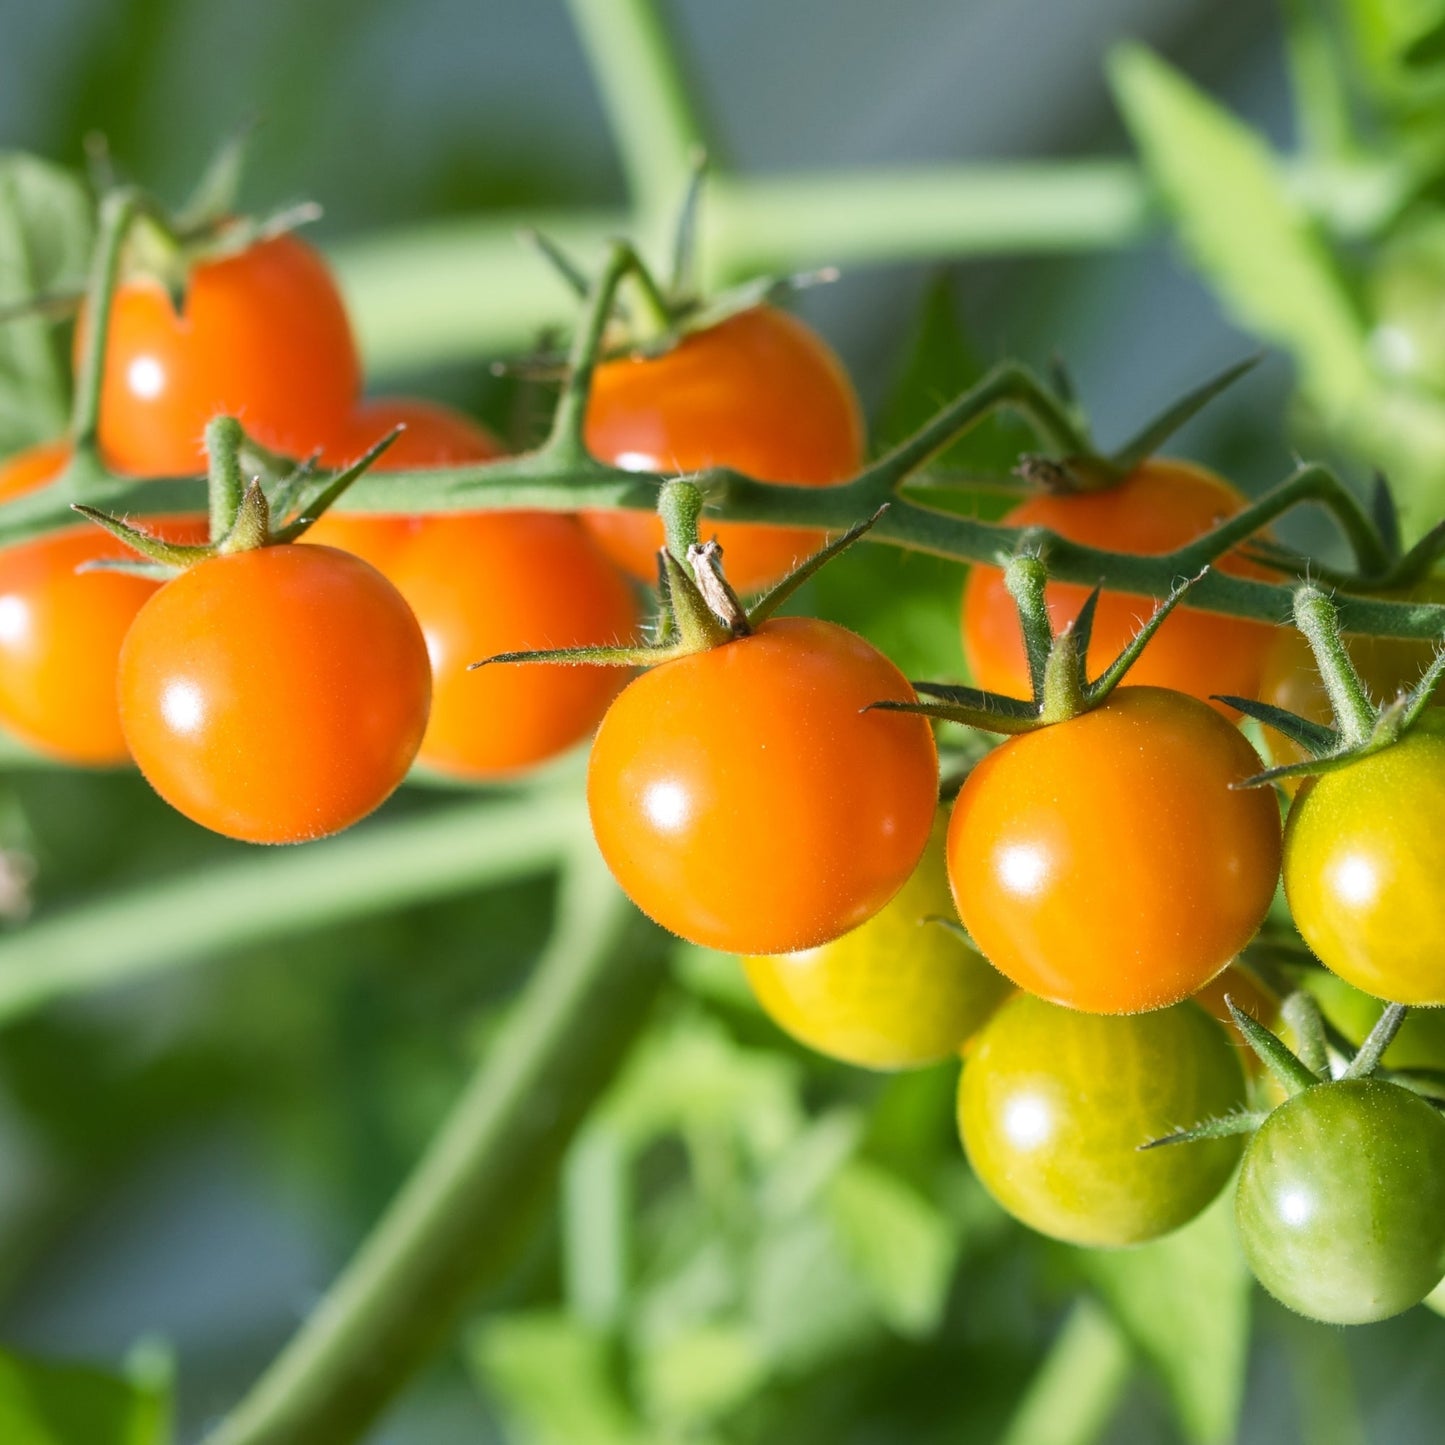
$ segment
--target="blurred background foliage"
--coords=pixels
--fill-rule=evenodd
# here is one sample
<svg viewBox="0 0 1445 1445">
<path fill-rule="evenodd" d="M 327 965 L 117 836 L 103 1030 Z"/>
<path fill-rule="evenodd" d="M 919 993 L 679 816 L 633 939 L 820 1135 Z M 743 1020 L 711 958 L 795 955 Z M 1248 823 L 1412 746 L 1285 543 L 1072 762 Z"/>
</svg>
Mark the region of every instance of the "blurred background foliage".
<svg viewBox="0 0 1445 1445">
<path fill-rule="evenodd" d="M 715 157 L 735 175 L 815 177 L 792 203 L 823 206 L 829 176 L 969 163 L 1080 162 L 1078 195 L 1047 170 L 1018 192 L 934 188 L 923 239 L 846 240 L 848 276 L 800 303 L 845 354 L 885 445 L 1001 356 L 1066 357 L 1105 443 L 1262 339 L 1271 359 L 1185 431 L 1178 445 L 1255 491 L 1286 474 L 1295 444 L 1343 463 L 1356 478 L 1386 463 L 1422 525 L 1438 514 L 1445 457 L 1445 221 L 1440 210 L 1445 4 L 1380 0 L 1223 6 L 1188 1 L 802 0 L 787 6 L 671 0 L 662 8 Z M 1009 1445 L 1424 1442 L 1441 1438 L 1444 1323 L 1424 1311 L 1347 1335 L 1292 1318 L 1250 1288 L 1219 1210 L 1174 1238 L 1128 1254 L 1088 1254 L 1041 1241 L 1003 1217 L 970 1177 L 953 1131 L 951 1067 L 887 1079 L 831 1065 L 785 1042 L 754 1007 L 733 961 L 680 947 L 648 1030 L 568 1151 L 557 1196 L 458 1339 L 373 1433 L 377 1444 L 692 1445 L 1002 1441 Z M 238 863 L 244 850 L 199 833 L 133 779 L 16 767 L 0 773 L 0 830 L 10 915 L 0 966 L 0 1337 L 0 1437 L 10 1445 L 143 1445 L 198 1438 L 275 1354 L 386 1205 L 493 1038 L 546 942 L 554 887 L 541 866 L 481 890 L 455 877 L 405 905 L 300 907 L 310 926 L 263 928 L 224 948 L 163 892 L 163 880 Z M 569 311 L 565 290 L 509 238 L 522 214 L 582 245 L 626 222 L 628 179 L 567 8 L 515 0 L 52 0 L 0 0 L 0 144 L 76 166 L 87 133 L 102 128 L 123 171 L 178 199 L 222 132 L 260 115 L 246 197 L 257 205 L 313 195 L 356 310 L 373 382 L 448 397 L 523 440 L 536 412 L 487 366 Z M 913 675 L 957 676 L 957 569 L 923 557 L 861 547 L 811 585 L 805 605 L 865 631 Z M 831 260 L 826 211 L 809 218 L 812 252 L 725 231 L 750 213 L 718 203 L 716 275 L 780 246 L 789 265 Z M 104 915 L 82 937 L 38 931 L 88 899 L 149 896 L 143 942 Z M 948 460 L 973 474 L 1005 473 L 1020 438 L 991 426 Z M 114 964 L 151 978 L 45 1000 L 46 973 L 103 977 Z M 370 829 L 391 828 L 461 804 L 412 787 Z M 243 908 L 268 908 L 261 872 Z M 964 505 L 999 509 L 999 495 L 980 489 Z"/>
</svg>

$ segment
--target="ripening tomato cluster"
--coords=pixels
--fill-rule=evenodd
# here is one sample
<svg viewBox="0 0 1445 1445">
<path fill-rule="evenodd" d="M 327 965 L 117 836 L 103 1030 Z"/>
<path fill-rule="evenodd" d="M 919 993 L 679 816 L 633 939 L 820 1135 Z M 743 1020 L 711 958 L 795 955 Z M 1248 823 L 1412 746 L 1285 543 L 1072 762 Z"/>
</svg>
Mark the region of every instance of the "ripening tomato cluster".
<svg viewBox="0 0 1445 1445">
<path fill-rule="evenodd" d="M 1235 964 L 1269 911 L 1281 871 L 1298 928 L 1347 993 L 1326 1001 L 1357 1036 L 1368 998 L 1445 1005 L 1445 863 L 1432 805 L 1445 805 L 1445 729 L 1433 715 L 1394 746 L 1300 788 L 1283 835 L 1275 793 L 1243 786 L 1262 766 L 1222 696 L 1317 700 L 1279 630 L 1178 607 L 1149 642 L 1124 687 L 994 747 L 940 813 L 938 750 L 913 688 L 886 656 L 847 629 L 809 617 L 737 619 L 721 639 L 668 652 L 643 673 L 557 661 L 557 651 L 612 648 L 644 661 L 636 586 L 657 576 L 660 521 L 643 513 L 407 513 L 326 513 L 301 540 L 212 553 L 169 582 L 77 567 L 124 554 L 102 530 L 80 527 L 0 552 L 0 722 L 32 745 L 77 765 L 134 761 L 162 796 L 201 824 L 250 842 L 300 842 L 349 826 L 386 799 L 414 763 L 455 779 L 494 781 L 535 767 L 594 733 L 586 790 L 595 840 L 621 887 L 650 918 L 692 943 L 739 955 L 763 1009 L 802 1042 L 844 1061 L 887 1070 L 964 1055 L 958 1123 L 973 1168 L 1006 1210 L 1045 1234 L 1094 1247 L 1137 1244 L 1185 1224 L 1218 1194 L 1244 1156 L 1236 1207 L 1255 1272 L 1287 1303 L 1325 1319 L 1377 1318 L 1414 1302 L 1445 1273 L 1445 1125 L 1430 1106 L 1384 1079 L 1319 1080 L 1278 1107 L 1246 1147 L 1234 1136 L 1142 1151 L 1149 1140 L 1245 1109 L 1261 1085 L 1248 1076 L 1224 994 L 1268 1019 L 1279 1000 Z M 138 272 L 120 283 L 106 336 L 98 445 L 112 471 L 144 478 L 201 471 L 207 425 L 223 413 L 268 449 L 344 468 L 403 424 L 377 472 L 469 465 L 502 456 L 499 442 L 471 420 L 424 400 L 361 400 L 361 370 L 340 295 L 316 253 L 284 235 L 193 266 L 180 310 L 161 281 Z M 846 373 L 818 337 L 786 314 L 761 305 L 682 336 L 669 351 L 605 361 L 596 368 L 584 433 L 592 454 L 621 467 L 669 474 L 723 464 L 765 481 L 828 486 L 858 473 L 865 457 L 860 408 Z M 1168 553 L 1245 505 L 1224 481 L 1186 463 L 1149 460 L 1110 488 L 1030 499 L 1004 520 L 1119 551 Z M 998 569 L 979 566 L 963 589 L 962 648 L 978 684 L 1017 698 L 1033 681 L 1016 606 Z M 825 539 L 807 530 L 729 523 L 716 528 L 737 593 L 768 588 Z M 1092 620 L 1090 671 L 1099 673 L 1138 630 L 1138 600 L 1105 594 Z M 68 462 L 63 440 L 12 460 L 0 475 L 0 501 L 52 483 Z M 1050 582 L 1044 600 L 1056 631 L 1079 618 L 1085 590 Z M 206 540 L 204 518 L 164 517 L 153 530 L 181 544 Z M 523 652 L 546 660 L 470 671 L 468 663 Z M 1445 1041 L 1418 1029 L 1415 1048 L 1445 1064 Z M 1419 667 L 1418 653 L 1377 657 L 1379 669 Z M 1255 576 L 1255 563 L 1229 556 L 1224 569 Z"/>
</svg>

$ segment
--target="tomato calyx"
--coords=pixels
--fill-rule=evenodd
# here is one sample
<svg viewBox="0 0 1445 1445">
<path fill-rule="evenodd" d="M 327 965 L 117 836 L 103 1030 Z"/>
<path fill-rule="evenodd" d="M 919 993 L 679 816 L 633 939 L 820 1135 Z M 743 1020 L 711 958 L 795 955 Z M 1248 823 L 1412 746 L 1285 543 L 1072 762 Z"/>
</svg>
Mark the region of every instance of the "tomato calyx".
<svg viewBox="0 0 1445 1445">
<path fill-rule="evenodd" d="M 1413 1089 L 1408 1078 L 1380 1070 L 1381 1061 L 1409 1011 L 1405 1005 L 1390 1003 L 1353 1056 L 1338 1058 L 1339 1068 L 1334 1068 L 1321 1010 L 1313 995 L 1301 989 L 1288 995 L 1281 1006 L 1281 1018 L 1294 1034 L 1297 1047 L 1292 1050 L 1277 1034 L 1264 1026 L 1226 994 L 1225 1002 L 1240 1034 L 1290 1099 L 1306 1090 L 1338 1081 L 1380 1077 L 1438 1103 L 1428 1091 Z M 1268 1116 L 1268 1111 L 1242 1111 L 1224 1115 L 1140 1144 L 1141 1150 L 1255 1132 Z"/>
<path fill-rule="evenodd" d="M 269 497 L 260 475 L 250 473 L 251 446 L 238 420 L 220 415 L 207 424 L 206 436 L 209 500 L 209 541 L 195 544 L 178 544 L 89 505 L 74 502 L 71 509 L 105 529 L 137 553 L 142 560 L 104 559 L 87 565 L 86 570 L 112 570 L 166 580 L 208 559 L 298 541 L 332 504 L 396 439 L 402 428 L 393 429 L 352 465 L 339 472 L 318 471 L 314 457 L 294 466 L 277 480 Z"/>
<path fill-rule="evenodd" d="M 1219 699 L 1283 734 L 1309 754 L 1303 761 L 1269 769 L 1239 784 L 1243 787 L 1257 787 L 1290 778 L 1316 776 L 1346 768 L 1357 761 L 1395 745 L 1417 726 L 1430 708 L 1437 688 L 1445 672 L 1445 649 L 1441 649 L 1414 687 L 1378 704 L 1371 697 L 1346 647 L 1336 606 L 1329 595 L 1310 583 L 1296 589 L 1293 604 L 1295 624 L 1309 643 L 1335 719 L 1332 727 L 1307 719 L 1281 707 L 1253 699 L 1226 697 Z"/>
<path fill-rule="evenodd" d="M 667 541 L 658 553 L 658 610 L 652 627 L 653 641 L 639 646 L 605 646 L 508 652 L 470 663 L 469 671 L 499 663 L 552 663 L 646 668 L 718 647 L 751 634 L 824 565 L 863 536 L 887 512 L 886 504 L 798 565 L 750 606 L 745 606 L 726 579 L 722 547 L 714 540 L 699 542 L 699 523 L 704 505 L 703 493 L 691 482 L 673 478 L 660 488 L 658 508 Z"/>
<path fill-rule="evenodd" d="M 1176 585 L 1113 661 L 1095 679 L 1088 678 L 1087 657 L 1095 612 L 1103 589 L 1095 587 L 1076 618 L 1055 632 L 1044 597 L 1049 575 L 1041 557 L 1025 551 L 1007 560 L 1004 581 L 1017 607 L 1025 643 L 1032 698 L 1019 699 L 967 686 L 914 682 L 914 689 L 928 701 L 878 703 L 884 710 L 911 711 L 995 733 L 1012 735 L 1030 732 L 1075 718 L 1102 705 L 1122 680 L 1167 617 L 1209 569 Z"/>
</svg>

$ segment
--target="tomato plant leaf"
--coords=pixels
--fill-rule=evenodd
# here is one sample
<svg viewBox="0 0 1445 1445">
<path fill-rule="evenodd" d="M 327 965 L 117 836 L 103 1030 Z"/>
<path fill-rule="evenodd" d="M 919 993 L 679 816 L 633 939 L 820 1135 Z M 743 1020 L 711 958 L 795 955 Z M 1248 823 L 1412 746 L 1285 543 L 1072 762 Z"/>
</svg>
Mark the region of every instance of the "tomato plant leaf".
<svg viewBox="0 0 1445 1445">
<path fill-rule="evenodd" d="M 83 184 L 71 173 L 22 153 L 0 153 L 0 310 L 81 287 L 84 283 L 94 228 L 93 208 Z M 38 313 L 15 316 L 0 326 L 0 456 L 62 433 L 69 414 L 70 372 L 61 337 L 51 320 Z"/>
<path fill-rule="evenodd" d="M 1162 1376 L 1183 1433 L 1197 1445 L 1218 1445 L 1234 1439 L 1243 1393 L 1249 1341 L 1251 1279 L 1235 1244 L 1231 1191 L 1226 1191 L 1201 1217 L 1175 1234 L 1133 1250 L 1082 1252 L 1080 1258 L 1084 1272 L 1136 1349 Z"/>
<path fill-rule="evenodd" d="M 169 1389 L 157 1381 L 128 1379 L 83 1366 L 45 1362 L 0 1352 L 0 1439 L 8 1445 L 156 1445 L 164 1445 L 170 1434 Z"/>
<path fill-rule="evenodd" d="M 1303 209 L 1291 198 L 1270 149 L 1261 137 L 1144 47 L 1127 45 L 1113 52 L 1109 68 L 1114 94 L 1146 168 L 1176 224 L 1184 248 L 1239 322 L 1294 353 L 1305 387 L 1323 409 L 1335 416 L 1351 415 L 1373 388 L 1366 356 L 1364 330 L 1323 241 Z"/>
</svg>

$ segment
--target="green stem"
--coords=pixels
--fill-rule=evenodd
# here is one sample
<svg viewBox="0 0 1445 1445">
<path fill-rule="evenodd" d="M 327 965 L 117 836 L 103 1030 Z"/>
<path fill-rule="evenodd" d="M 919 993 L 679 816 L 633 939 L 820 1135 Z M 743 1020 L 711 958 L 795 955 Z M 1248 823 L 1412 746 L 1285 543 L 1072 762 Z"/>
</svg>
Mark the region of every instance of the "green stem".
<svg viewBox="0 0 1445 1445">
<path fill-rule="evenodd" d="M 1312 586 L 1303 586 L 1294 595 L 1294 615 L 1296 624 L 1309 642 L 1321 678 L 1325 686 L 1342 740 L 1348 746 L 1357 746 L 1368 740 L 1373 731 L 1377 714 L 1343 642 L 1337 609 L 1325 594 Z"/>
<path fill-rule="evenodd" d="M 629 244 L 619 242 L 614 244 L 606 265 L 598 277 L 589 296 L 583 322 L 575 334 L 569 358 L 568 373 L 543 453 L 567 465 L 585 466 L 589 458 L 584 439 L 586 413 L 593 375 L 618 289 L 625 276 L 638 269 L 637 257 Z"/>
<path fill-rule="evenodd" d="M 210 542 L 218 543 L 229 536 L 240 514 L 246 491 L 239 455 L 243 437 L 242 427 L 234 417 L 217 416 L 206 426 L 205 443 L 209 465 L 208 489 Z"/>
<path fill-rule="evenodd" d="M 1041 706 L 1045 697 L 1050 659 L 1054 649 L 1053 631 L 1046 600 L 1047 570 L 1038 556 L 1025 554 L 1012 558 L 1005 569 L 1005 584 L 1017 607 L 1028 662 L 1033 700 Z"/>
<path fill-rule="evenodd" d="M 97 240 L 85 302 L 85 340 L 77 370 L 71 422 L 72 440 L 77 454 L 96 454 L 101 397 L 113 297 L 118 282 L 121 259 L 130 231 L 145 207 L 140 193 L 130 188 L 110 192 L 101 202 Z"/>
<path fill-rule="evenodd" d="M 655 0 L 568 0 L 570 12 L 602 99 L 635 206 L 644 217 L 661 218 L 671 212 L 685 192 L 694 153 L 704 145 L 704 137 Z"/>
<path fill-rule="evenodd" d="M 365 825 L 338 838 L 295 849 L 246 851 L 171 878 L 101 897 L 35 919 L 0 939 L 0 1025 L 53 1002 L 301 933 L 546 872 L 587 822 L 571 789 L 530 790 L 513 799 L 450 805 L 420 816 Z"/>
<path fill-rule="evenodd" d="M 287 1346 L 233 1412 L 207 1438 L 207 1445 L 348 1445 L 359 1438 L 453 1329 L 481 1286 L 499 1276 L 551 1181 L 568 1143 L 643 1024 L 664 974 L 663 936 L 628 905 L 593 854 L 576 860 L 566 873 L 554 936 L 504 1029 L 413 1172 L 362 1247 Z"/>
</svg>

